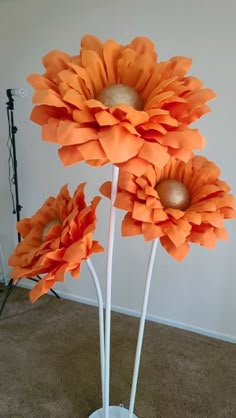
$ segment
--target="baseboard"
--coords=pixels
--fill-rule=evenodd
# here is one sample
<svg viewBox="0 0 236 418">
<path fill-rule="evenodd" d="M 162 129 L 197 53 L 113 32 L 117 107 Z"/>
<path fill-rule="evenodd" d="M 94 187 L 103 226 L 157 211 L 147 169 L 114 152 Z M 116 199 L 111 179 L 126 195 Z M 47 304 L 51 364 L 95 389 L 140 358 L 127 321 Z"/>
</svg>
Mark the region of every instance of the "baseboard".
<svg viewBox="0 0 236 418">
<path fill-rule="evenodd" d="M 236 344 L 236 337 L 234 336 L 221 333 L 192 325 L 187 324 L 169 319 L 161 317 L 155 315 L 147 314 L 147 320 L 148 320 L 176 328 L 181 329 L 206 336 L 217 339 Z M 97 306 L 97 301 L 94 299 L 81 296 L 57 290 L 56 291 L 59 296 L 63 298 L 85 304 L 93 306 Z M 123 314 L 140 318 L 140 312 L 127 308 L 119 306 L 112 305 L 112 311 Z M 21 280 L 19 286 L 28 289 L 32 288 L 33 284 L 28 280 Z"/>
</svg>

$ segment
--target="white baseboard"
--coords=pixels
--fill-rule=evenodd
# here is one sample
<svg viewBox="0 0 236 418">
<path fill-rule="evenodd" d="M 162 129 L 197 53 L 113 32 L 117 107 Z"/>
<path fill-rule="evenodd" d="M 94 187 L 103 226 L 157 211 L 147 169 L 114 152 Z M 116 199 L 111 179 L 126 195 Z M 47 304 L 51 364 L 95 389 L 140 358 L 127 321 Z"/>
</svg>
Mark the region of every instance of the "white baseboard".
<svg viewBox="0 0 236 418">
<path fill-rule="evenodd" d="M 193 325 L 187 324 L 173 320 L 160 317 L 155 315 L 147 314 L 147 320 L 148 320 L 162 324 L 176 328 L 181 329 L 214 338 L 228 342 L 236 344 L 236 337 L 231 335 L 224 334 L 219 332 L 198 327 Z M 94 298 L 89 298 L 61 291 L 54 289 L 60 297 L 77 302 L 93 306 L 97 306 L 97 302 Z M 135 310 L 119 306 L 112 305 L 112 311 L 124 314 L 135 317 L 140 317 L 140 312 Z M 28 280 L 21 280 L 19 286 L 29 289 L 33 287 L 33 284 Z"/>
</svg>

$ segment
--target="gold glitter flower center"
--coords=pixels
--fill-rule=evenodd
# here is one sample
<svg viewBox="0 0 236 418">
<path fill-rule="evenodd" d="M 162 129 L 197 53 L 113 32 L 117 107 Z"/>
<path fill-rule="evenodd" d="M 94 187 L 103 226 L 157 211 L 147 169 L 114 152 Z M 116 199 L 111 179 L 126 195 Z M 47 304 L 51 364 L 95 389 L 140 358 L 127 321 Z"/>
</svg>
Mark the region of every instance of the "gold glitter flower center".
<svg viewBox="0 0 236 418">
<path fill-rule="evenodd" d="M 110 107 L 114 107 L 123 104 L 128 105 L 132 107 L 137 110 L 143 110 L 144 106 L 143 105 L 142 99 L 135 89 L 125 85 L 121 84 L 115 84 L 107 87 L 100 91 L 95 100 L 102 102 L 105 106 Z"/>
<path fill-rule="evenodd" d="M 186 210 L 189 207 L 191 199 L 190 193 L 187 187 L 180 181 L 172 179 L 166 179 L 157 184 L 155 188 L 159 196 L 161 203 L 165 209 L 170 208 L 182 210 Z"/>
</svg>

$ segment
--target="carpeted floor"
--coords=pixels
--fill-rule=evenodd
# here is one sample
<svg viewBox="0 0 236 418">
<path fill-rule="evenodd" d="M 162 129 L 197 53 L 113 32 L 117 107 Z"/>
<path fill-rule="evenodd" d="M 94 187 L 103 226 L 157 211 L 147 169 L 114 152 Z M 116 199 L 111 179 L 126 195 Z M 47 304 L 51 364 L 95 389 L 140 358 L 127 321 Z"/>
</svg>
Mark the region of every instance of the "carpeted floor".
<svg viewBox="0 0 236 418">
<path fill-rule="evenodd" d="M 0 418 L 87 418 L 90 413 L 101 406 L 100 392 L 98 318 L 96 308 L 46 296 L 33 306 L 28 300 L 27 290 L 17 289 L 12 295 L 0 322 Z M 136 405 L 137 418 L 236 418 L 236 346 L 234 345 L 154 323 L 148 322 L 146 326 L 145 337 Z M 112 365 L 111 404 L 128 404 L 135 346 L 138 327 L 138 319 L 118 314 L 112 314 Z"/>
</svg>

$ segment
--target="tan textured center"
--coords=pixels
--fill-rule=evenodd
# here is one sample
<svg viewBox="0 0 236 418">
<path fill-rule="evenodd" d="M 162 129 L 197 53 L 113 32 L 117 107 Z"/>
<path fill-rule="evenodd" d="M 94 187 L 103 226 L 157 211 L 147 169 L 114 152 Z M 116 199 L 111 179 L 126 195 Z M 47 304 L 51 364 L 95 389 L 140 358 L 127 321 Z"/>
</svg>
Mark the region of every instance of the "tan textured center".
<svg viewBox="0 0 236 418">
<path fill-rule="evenodd" d="M 177 180 L 172 179 L 164 180 L 157 184 L 155 188 L 159 196 L 161 203 L 164 208 L 170 208 L 182 210 L 186 210 L 189 207 L 191 199 L 190 193 L 187 187 L 181 182 Z"/>
<path fill-rule="evenodd" d="M 44 243 L 46 236 L 50 230 L 52 226 L 57 225 L 61 225 L 61 224 L 60 220 L 54 220 L 50 222 L 44 227 L 42 234 L 42 240 Z"/>
<path fill-rule="evenodd" d="M 98 100 L 102 102 L 105 106 L 110 107 L 114 107 L 118 105 L 125 104 L 130 106 L 137 110 L 143 110 L 143 104 L 142 99 L 135 89 L 125 85 L 121 84 L 116 84 L 107 87 L 100 91 L 96 98 Z"/>
</svg>

